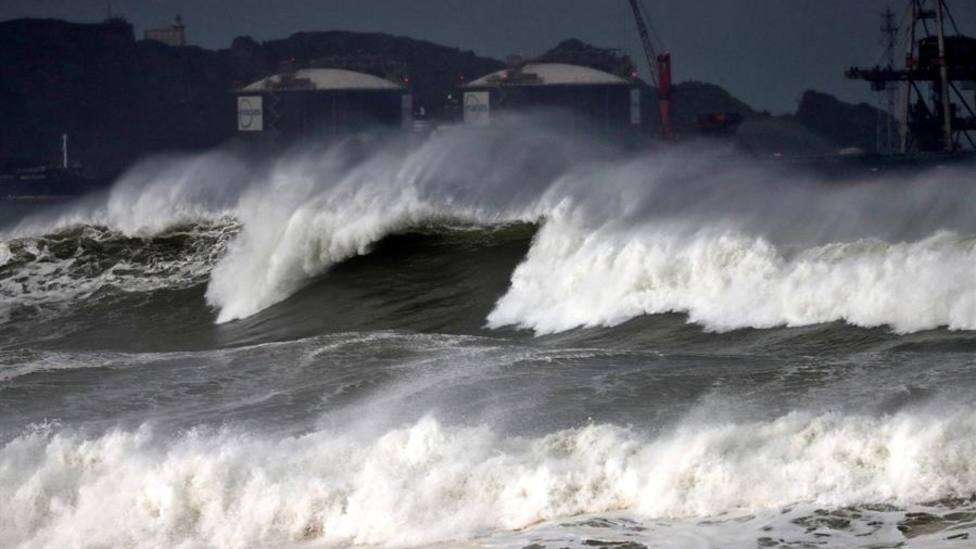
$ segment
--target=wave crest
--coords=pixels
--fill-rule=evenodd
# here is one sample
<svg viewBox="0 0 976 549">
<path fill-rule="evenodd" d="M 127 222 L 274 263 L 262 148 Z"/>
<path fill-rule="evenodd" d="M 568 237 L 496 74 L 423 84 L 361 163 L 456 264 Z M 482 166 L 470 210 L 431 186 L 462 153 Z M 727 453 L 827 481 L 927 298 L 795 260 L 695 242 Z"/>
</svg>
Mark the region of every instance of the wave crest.
<svg viewBox="0 0 976 549">
<path fill-rule="evenodd" d="M 842 320 L 863 327 L 890 326 L 902 333 L 945 326 L 965 330 L 976 329 L 976 278 L 972 274 L 976 259 L 976 240 L 945 231 L 915 242 L 888 243 L 871 239 L 828 244 L 797 250 L 782 249 L 766 239 L 737 232 L 698 231 L 687 237 L 665 228 L 651 226 L 624 234 L 601 232 L 582 233 L 575 227 L 554 220 L 542 228 L 524 263 L 513 274 L 511 287 L 487 319 L 491 327 L 514 325 L 547 334 L 580 327 L 613 326 L 641 315 L 674 312 L 688 313 L 690 321 L 718 331 L 752 327 L 798 326 Z"/>
<path fill-rule="evenodd" d="M 448 221 L 487 225 L 546 220 L 523 263 L 513 274 L 510 288 L 487 319 L 489 326 L 515 325 L 545 334 L 581 326 L 614 325 L 643 314 L 680 310 L 712 330 L 843 321 L 863 326 L 889 325 L 902 332 L 947 326 L 956 329 L 976 329 L 976 281 L 973 277 L 976 191 L 966 170 L 935 170 L 910 177 L 885 177 L 853 184 L 824 182 L 695 144 L 637 155 L 541 128 L 530 120 L 479 131 L 462 129 L 440 132 L 421 142 L 351 140 L 328 149 L 299 151 L 265 163 L 217 152 L 184 159 L 156 159 L 134 168 L 107 194 L 52 216 L 35 217 L 20 224 L 11 237 L 23 238 L 84 225 L 105 226 L 128 237 L 151 237 L 175 225 L 233 218 L 240 228 L 212 267 L 205 300 L 218 311 L 218 323 L 245 318 L 288 298 L 337 264 L 370 251 L 378 240 L 409 228 Z M 0 261 L 10 266 L 12 250 L 8 237 Z"/>
</svg>

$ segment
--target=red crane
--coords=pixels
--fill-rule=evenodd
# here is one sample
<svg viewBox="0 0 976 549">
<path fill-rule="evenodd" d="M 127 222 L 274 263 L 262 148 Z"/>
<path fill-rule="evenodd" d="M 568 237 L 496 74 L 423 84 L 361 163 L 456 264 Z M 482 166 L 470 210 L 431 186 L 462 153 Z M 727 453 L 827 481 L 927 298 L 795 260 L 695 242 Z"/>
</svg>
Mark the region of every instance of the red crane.
<svg viewBox="0 0 976 549">
<path fill-rule="evenodd" d="M 661 123 L 661 138 L 667 141 L 673 141 L 675 137 L 671 119 L 671 54 L 666 51 L 658 54 L 653 46 L 643 13 L 638 0 L 629 0 L 637 25 L 644 52 L 649 68 L 651 78 L 657 89 L 658 101 Z"/>
</svg>

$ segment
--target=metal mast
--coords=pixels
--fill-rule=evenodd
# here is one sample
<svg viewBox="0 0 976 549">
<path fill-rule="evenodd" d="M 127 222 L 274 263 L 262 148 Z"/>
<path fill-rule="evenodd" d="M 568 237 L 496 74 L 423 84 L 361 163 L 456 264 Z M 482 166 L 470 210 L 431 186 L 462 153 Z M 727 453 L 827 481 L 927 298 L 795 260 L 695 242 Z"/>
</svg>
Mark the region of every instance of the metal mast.
<svg viewBox="0 0 976 549">
<path fill-rule="evenodd" d="M 899 127 L 900 143 L 899 152 L 907 155 L 909 148 L 910 130 L 909 126 L 911 101 L 914 84 L 910 80 L 905 83 L 902 98 L 902 110 Z M 918 0 L 910 0 L 910 22 L 906 29 L 905 51 L 905 70 L 910 71 L 915 62 L 914 53 L 916 38 L 916 28 L 920 10 Z M 879 84 L 876 82 L 871 83 L 875 86 Z"/>
<path fill-rule="evenodd" d="M 952 112 L 949 94 L 949 90 L 950 82 L 948 76 L 948 72 L 944 28 L 944 0 L 936 0 L 937 35 L 939 56 L 938 61 L 940 68 L 940 86 L 938 86 L 941 93 L 941 109 L 943 121 L 943 130 L 944 150 L 951 153 L 954 149 L 952 123 Z"/>
<path fill-rule="evenodd" d="M 898 91 L 896 86 L 890 83 L 885 86 L 882 97 L 885 102 L 885 108 L 879 113 L 877 143 L 878 153 L 889 154 L 893 153 L 895 148 L 894 135 L 894 122 L 897 118 L 896 107 Z M 882 25 L 881 30 L 883 38 L 884 58 L 887 69 L 893 69 L 895 62 L 895 52 L 897 41 L 898 27 L 895 23 L 895 13 L 888 7 L 882 14 Z"/>
<path fill-rule="evenodd" d="M 955 25 L 946 0 L 909 0 L 907 16 L 908 22 L 904 29 L 905 43 L 905 67 L 899 70 L 893 67 L 851 68 L 846 73 L 848 78 L 870 81 L 873 90 L 882 91 L 897 83 L 903 83 L 900 123 L 900 152 L 905 154 L 915 151 L 940 152 L 952 152 L 959 149 L 963 138 L 976 150 L 976 144 L 969 132 L 976 131 L 976 110 L 962 94 L 956 83 L 976 81 L 976 39 L 960 35 L 957 28 L 952 36 L 946 36 L 946 23 L 950 22 Z M 924 90 L 927 85 L 931 93 L 927 95 Z M 963 109 L 969 116 L 960 116 Z"/>
<path fill-rule="evenodd" d="M 655 86 L 658 86 L 658 78 L 656 72 L 657 53 L 654 49 L 646 23 L 638 0 L 628 0 L 636 22 L 642 46 L 650 71 L 650 77 Z"/>
</svg>

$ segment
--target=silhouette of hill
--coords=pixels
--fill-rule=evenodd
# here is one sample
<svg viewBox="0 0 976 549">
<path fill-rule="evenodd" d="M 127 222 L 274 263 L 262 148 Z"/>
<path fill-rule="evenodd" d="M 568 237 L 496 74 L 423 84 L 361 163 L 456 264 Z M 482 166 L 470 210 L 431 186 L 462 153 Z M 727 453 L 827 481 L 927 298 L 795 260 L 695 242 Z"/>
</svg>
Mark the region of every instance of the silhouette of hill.
<svg viewBox="0 0 976 549">
<path fill-rule="evenodd" d="M 852 104 L 841 101 L 830 95 L 808 89 L 803 95 L 795 115 L 796 119 L 800 124 L 842 148 L 856 147 L 868 152 L 874 152 L 876 148 L 876 136 L 879 118 L 888 119 L 889 115 L 866 103 Z"/>
<path fill-rule="evenodd" d="M 79 24 L 55 20 L 23 19 L 0 23 L 0 131 L 0 160 L 24 158 L 58 159 L 61 133 L 70 134 L 73 158 L 81 159 L 90 175 L 112 176 L 143 154 L 164 150 L 195 150 L 214 146 L 232 137 L 236 120 L 230 90 L 274 73 L 291 63 L 301 66 L 330 66 L 351 68 L 393 78 L 409 78 L 417 104 L 436 111 L 461 77 L 473 78 L 501 68 L 503 63 L 470 52 L 403 37 L 337 31 L 294 34 L 290 38 L 259 43 L 247 37 L 236 38 L 229 49 L 214 51 L 191 46 L 173 47 L 154 41 L 136 40 L 131 25 L 121 20 L 100 24 Z"/>
</svg>

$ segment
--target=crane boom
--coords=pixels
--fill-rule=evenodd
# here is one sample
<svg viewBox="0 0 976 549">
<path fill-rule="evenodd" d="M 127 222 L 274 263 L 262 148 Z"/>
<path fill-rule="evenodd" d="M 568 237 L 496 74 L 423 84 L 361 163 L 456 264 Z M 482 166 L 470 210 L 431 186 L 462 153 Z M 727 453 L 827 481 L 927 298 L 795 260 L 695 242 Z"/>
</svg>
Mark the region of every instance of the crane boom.
<svg viewBox="0 0 976 549">
<path fill-rule="evenodd" d="M 672 141 L 676 138 L 672 127 L 670 102 L 671 94 L 671 54 L 666 51 L 659 54 L 654 49 L 643 13 L 640 6 L 640 0 L 628 0 L 634 15 L 644 51 L 648 64 L 650 77 L 657 90 L 658 102 L 661 124 L 661 137 L 667 141 Z"/>
<path fill-rule="evenodd" d="M 643 50 L 650 70 L 650 76 L 655 86 L 655 88 L 658 84 L 658 78 L 656 72 L 657 53 L 652 44 L 649 31 L 638 0 L 628 0 L 634 15 Z"/>
</svg>

